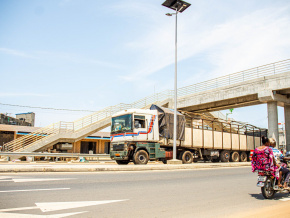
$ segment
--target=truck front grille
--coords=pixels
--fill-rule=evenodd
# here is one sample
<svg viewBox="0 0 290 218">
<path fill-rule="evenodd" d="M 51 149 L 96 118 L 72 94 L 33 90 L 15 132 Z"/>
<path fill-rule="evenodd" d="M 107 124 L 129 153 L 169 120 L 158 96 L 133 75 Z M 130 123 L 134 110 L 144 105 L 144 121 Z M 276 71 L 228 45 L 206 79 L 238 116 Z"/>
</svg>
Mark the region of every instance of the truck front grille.
<svg viewBox="0 0 290 218">
<path fill-rule="evenodd" d="M 124 144 L 114 144 L 113 147 L 113 151 L 124 151 Z"/>
</svg>

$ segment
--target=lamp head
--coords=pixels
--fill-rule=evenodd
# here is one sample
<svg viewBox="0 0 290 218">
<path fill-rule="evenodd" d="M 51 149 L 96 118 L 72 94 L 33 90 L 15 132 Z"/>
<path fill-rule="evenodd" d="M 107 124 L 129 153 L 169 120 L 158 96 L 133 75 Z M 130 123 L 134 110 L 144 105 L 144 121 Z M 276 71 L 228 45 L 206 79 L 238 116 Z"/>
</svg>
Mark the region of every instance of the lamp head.
<svg viewBox="0 0 290 218">
<path fill-rule="evenodd" d="M 191 4 L 186 2 L 182 0 L 166 0 L 162 5 L 166 7 L 179 12 L 180 13 L 181 13 L 188 8 Z"/>
</svg>

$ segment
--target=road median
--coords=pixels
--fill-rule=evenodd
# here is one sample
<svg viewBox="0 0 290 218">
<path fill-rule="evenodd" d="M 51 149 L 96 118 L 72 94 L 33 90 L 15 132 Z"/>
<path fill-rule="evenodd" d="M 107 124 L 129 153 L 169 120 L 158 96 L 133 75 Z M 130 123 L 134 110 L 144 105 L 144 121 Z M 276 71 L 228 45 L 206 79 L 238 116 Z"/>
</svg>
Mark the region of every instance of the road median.
<svg viewBox="0 0 290 218">
<path fill-rule="evenodd" d="M 132 164 L 124 165 L 120 165 L 109 163 L 48 163 L 12 163 L 6 162 L 8 163 L 0 163 L 0 173 L 17 172 L 93 172 L 116 171 L 141 171 L 164 170 L 185 170 L 196 169 L 215 168 L 238 167 L 242 167 L 251 166 L 250 162 L 224 163 L 202 163 L 184 164 L 178 165 L 170 164 L 151 163 L 146 165 L 136 165 Z"/>
</svg>

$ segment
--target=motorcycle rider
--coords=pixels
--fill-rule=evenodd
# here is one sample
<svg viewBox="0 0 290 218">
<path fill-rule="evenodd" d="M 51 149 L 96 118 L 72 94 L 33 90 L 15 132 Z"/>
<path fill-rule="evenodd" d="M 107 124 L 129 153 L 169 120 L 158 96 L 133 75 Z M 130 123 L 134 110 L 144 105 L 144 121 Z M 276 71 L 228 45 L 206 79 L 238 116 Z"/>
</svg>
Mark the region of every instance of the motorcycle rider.
<svg viewBox="0 0 290 218">
<path fill-rule="evenodd" d="M 278 186 L 281 187 L 283 186 L 281 184 L 282 176 L 285 175 L 285 180 L 283 188 L 289 190 L 288 184 L 290 177 L 290 172 L 288 168 L 287 169 L 287 164 L 283 163 L 282 161 L 290 160 L 290 158 L 288 157 L 284 157 L 282 153 L 276 148 L 276 143 L 275 139 L 271 138 L 269 140 L 270 144 L 270 148 L 271 147 L 274 154 L 275 159 L 276 163 L 280 165 L 279 174 Z"/>
<path fill-rule="evenodd" d="M 252 167 L 252 172 L 254 172 L 258 170 L 266 171 L 270 171 L 272 175 L 278 179 L 279 177 L 279 173 L 278 168 L 279 170 L 280 165 L 276 163 L 272 149 L 272 148 L 269 147 L 270 145 L 269 139 L 267 137 L 263 136 L 262 137 L 262 146 L 258 147 L 254 150 L 251 163 Z"/>
</svg>

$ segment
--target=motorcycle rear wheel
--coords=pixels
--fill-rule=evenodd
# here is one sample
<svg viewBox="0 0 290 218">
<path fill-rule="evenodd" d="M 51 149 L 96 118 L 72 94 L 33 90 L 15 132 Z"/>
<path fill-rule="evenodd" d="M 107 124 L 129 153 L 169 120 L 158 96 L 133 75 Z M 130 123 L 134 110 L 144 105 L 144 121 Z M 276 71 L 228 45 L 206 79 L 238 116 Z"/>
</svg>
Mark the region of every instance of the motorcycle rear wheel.
<svg viewBox="0 0 290 218">
<path fill-rule="evenodd" d="M 271 178 L 267 178 L 266 182 L 265 183 L 264 187 L 261 187 L 261 191 L 264 198 L 266 199 L 270 199 L 274 197 L 274 195 L 276 192 L 273 188 L 273 180 Z"/>
</svg>

